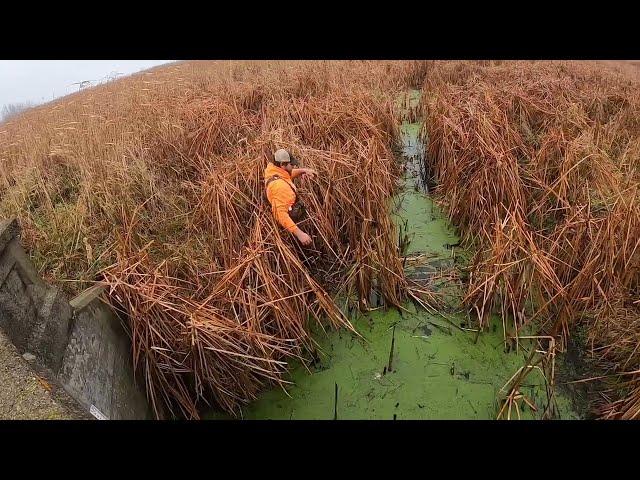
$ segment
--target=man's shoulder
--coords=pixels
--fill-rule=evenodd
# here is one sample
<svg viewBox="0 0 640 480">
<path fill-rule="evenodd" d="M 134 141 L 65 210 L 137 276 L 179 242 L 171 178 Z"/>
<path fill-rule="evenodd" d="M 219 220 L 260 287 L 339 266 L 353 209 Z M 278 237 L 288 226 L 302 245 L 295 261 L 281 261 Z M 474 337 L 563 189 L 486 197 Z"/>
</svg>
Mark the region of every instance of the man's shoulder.
<svg viewBox="0 0 640 480">
<path fill-rule="evenodd" d="M 276 166 L 272 163 L 268 163 L 264 170 L 264 174 L 265 178 L 272 176 L 275 174 L 278 174 L 278 170 Z"/>
</svg>

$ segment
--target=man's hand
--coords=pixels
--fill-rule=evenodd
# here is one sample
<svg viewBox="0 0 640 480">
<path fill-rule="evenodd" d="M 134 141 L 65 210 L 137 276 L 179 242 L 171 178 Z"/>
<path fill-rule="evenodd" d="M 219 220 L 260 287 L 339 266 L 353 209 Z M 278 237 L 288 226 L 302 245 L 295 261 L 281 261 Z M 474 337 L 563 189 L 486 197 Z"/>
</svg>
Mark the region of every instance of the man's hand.
<svg viewBox="0 0 640 480">
<path fill-rule="evenodd" d="M 304 171 L 303 175 L 308 176 L 312 179 L 317 175 L 317 172 L 313 169 L 309 168 L 305 168 Z"/>
<path fill-rule="evenodd" d="M 312 241 L 311 237 L 307 234 L 298 228 L 294 233 L 294 234 L 303 246 L 307 246 L 311 245 Z"/>
</svg>

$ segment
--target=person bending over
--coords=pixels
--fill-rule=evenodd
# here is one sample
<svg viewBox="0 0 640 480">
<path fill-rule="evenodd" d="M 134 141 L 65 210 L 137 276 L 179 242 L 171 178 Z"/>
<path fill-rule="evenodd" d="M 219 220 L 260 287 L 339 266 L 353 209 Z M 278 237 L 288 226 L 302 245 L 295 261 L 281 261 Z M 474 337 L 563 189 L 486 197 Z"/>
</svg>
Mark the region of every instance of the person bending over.
<svg viewBox="0 0 640 480">
<path fill-rule="evenodd" d="M 314 176 L 318 173 L 310 168 L 298 168 L 299 162 L 284 149 L 280 149 L 275 152 L 273 162 L 269 162 L 264 172 L 264 178 L 267 198 L 271 205 L 274 216 L 281 226 L 294 235 L 302 245 L 307 246 L 312 243 L 311 237 L 297 226 L 295 222 L 301 219 L 304 208 L 297 198 L 297 191 L 292 179 L 304 175 Z"/>
</svg>

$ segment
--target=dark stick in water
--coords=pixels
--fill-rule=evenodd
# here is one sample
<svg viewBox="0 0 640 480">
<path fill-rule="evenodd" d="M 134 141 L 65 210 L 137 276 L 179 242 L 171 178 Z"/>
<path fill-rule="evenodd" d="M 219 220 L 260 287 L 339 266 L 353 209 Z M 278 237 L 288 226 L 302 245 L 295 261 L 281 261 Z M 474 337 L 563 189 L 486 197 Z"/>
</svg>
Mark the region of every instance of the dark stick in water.
<svg viewBox="0 0 640 480">
<path fill-rule="evenodd" d="M 392 365 L 394 348 L 395 336 L 395 324 L 393 328 L 393 329 L 391 346 L 387 371 L 390 372 L 392 371 Z"/>
</svg>

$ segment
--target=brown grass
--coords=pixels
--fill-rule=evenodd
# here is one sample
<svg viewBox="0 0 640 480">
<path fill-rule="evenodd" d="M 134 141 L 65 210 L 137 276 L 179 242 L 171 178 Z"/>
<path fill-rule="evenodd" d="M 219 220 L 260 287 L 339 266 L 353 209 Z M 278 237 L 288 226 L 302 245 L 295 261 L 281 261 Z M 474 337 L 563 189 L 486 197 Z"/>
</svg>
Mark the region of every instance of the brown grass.
<svg viewBox="0 0 640 480">
<path fill-rule="evenodd" d="M 513 323 L 508 334 L 516 336 L 528 324 L 564 339 L 578 322 L 586 325 L 594 352 L 617 373 L 638 369 L 640 340 L 638 299 L 640 291 L 640 96 L 638 77 L 602 64 L 571 62 L 436 62 L 430 65 L 424 87 L 423 107 L 426 120 L 423 136 L 429 143 L 422 175 L 437 178 L 439 192 L 446 201 L 451 219 L 461 227 L 467 242 L 478 247 L 465 303 L 476 312 L 480 326 L 485 327 L 489 313 L 498 311 Z M 606 404 L 602 410 L 609 418 L 637 418 L 640 414 L 637 383 L 618 387 L 619 402 Z"/>
<path fill-rule="evenodd" d="M 315 346 L 309 334 L 310 321 L 354 330 L 327 292 L 343 296 L 365 311 L 371 291 L 378 290 L 388 305 L 399 305 L 408 295 L 419 296 L 404 280 L 395 231 L 386 208 L 399 176 L 392 149 L 398 137 L 395 97 L 398 91 L 425 78 L 423 62 L 185 62 L 143 73 L 73 95 L 38 108 L 0 126 L 0 156 L 2 163 L 0 215 L 20 217 L 25 241 L 42 272 L 74 292 L 98 279 L 109 285 L 110 302 L 125 314 L 131 329 L 134 365 L 143 376 L 156 415 L 198 418 L 201 407 L 214 404 L 236 415 L 267 383 L 282 383 L 288 359 L 305 357 Z M 301 226 L 314 237 L 314 247 L 305 251 L 275 224 L 263 194 L 262 171 L 274 150 L 283 146 L 319 172 L 317 180 L 304 182 L 300 190 L 310 214 Z"/>
</svg>

